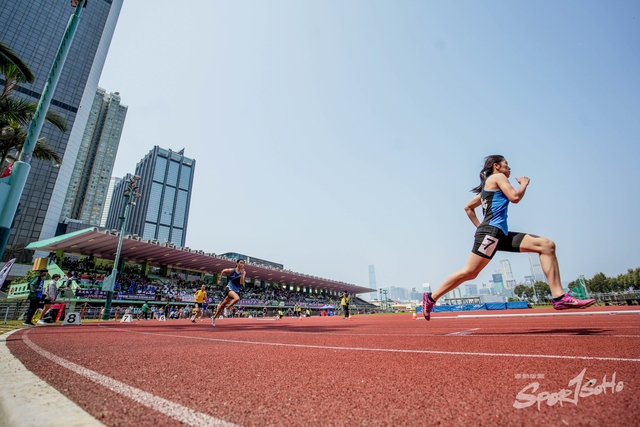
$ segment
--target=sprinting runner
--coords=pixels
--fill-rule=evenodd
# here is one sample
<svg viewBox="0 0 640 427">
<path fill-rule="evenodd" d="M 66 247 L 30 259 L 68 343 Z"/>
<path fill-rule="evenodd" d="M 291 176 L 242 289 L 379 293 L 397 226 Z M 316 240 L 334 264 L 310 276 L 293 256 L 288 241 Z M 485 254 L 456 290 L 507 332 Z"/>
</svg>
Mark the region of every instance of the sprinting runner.
<svg viewBox="0 0 640 427">
<path fill-rule="evenodd" d="M 428 320 L 437 300 L 464 282 L 476 278 L 493 257 L 497 251 L 518 252 L 534 252 L 539 254 L 541 266 L 548 280 L 553 299 L 553 307 L 558 310 L 588 307 L 595 303 L 594 299 L 580 300 L 563 291 L 560 279 L 559 265 L 557 260 L 555 243 L 548 239 L 531 234 L 507 231 L 507 212 L 509 202 L 518 203 L 524 196 L 530 180 L 527 176 L 515 178 L 519 185 L 518 189 L 514 189 L 508 180 L 511 170 L 505 158 L 499 155 L 485 157 L 485 163 L 480 175 L 480 184 L 472 190 L 476 195 L 465 207 L 466 214 L 477 228 L 472 252 L 465 266 L 448 277 L 433 293 L 427 292 L 423 294 L 422 308 L 424 317 Z M 474 211 L 478 206 L 482 206 L 484 218 L 481 224 Z"/>
<path fill-rule="evenodd" d="M 245 264 L 244 260 L 241 259 L 237 261 L 236 268 L 231 268 L 222 270 L 218 279 L 218 284 L 221 284 L 222 276 L 228 276 L 227 286 L 225 287 L 226 295 L 224 299 L 218 307 L 216 312 L 212 318 L 212 326 L 215 326 L 215 320 L 226 307 L 230 309 L 238 302 L 240 298 L 238 294 L 241 286 L 244 286 L 244 283 L 246 271 L 244 270 Z"/>
<path fill-rule="evenodd" d="M 208 308 L 208 300 L 205 296 L 205 298 L 202 303 L 201 311 L 200 312 L 199 318 L 202 322 L 202 318 L 205 314 L 206 313 L 208 314 L 207 310 Z"/>
<path fill-rule="evenodd" d="M 194 323 L 197 316 L 202 317 L 203 307 L 203 302 L 207 297 L 204 283 L 199 290 L 195 292 L 194 301 L 194 308 L 193 313 L 190 320 Z"/>
</svg>

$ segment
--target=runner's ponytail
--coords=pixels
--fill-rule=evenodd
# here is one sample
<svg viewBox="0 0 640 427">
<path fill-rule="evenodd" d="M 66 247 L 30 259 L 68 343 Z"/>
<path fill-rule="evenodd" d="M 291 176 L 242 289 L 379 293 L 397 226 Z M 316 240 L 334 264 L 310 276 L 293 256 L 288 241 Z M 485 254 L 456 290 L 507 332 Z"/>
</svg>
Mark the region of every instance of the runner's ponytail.
<svg viewBox="0 0 640 427">
<path fill-rule="evenodd" d="M 470 191 L 479 194 L 483 190 L 484 184 L 486 180 L 493 172 L 493 165 L 501 162 L 504 160 L 504 156 L 498 155 L 486 156 L 484 166 L 479 175 L 480 179 L 480 184 L 476 187 Z"/>
</svg>

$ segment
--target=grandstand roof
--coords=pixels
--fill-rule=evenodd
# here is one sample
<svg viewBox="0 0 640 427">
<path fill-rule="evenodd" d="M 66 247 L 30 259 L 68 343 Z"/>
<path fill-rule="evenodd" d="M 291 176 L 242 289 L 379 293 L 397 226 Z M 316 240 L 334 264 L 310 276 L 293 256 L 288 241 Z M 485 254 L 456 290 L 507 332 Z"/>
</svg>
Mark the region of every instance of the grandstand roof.
<svg viewBox="0 0 640 427">
<path fill-rule="evenodd" d="M 127 261 L 141 264 L 145 262 L 153 266 L 166 266 L 171 268 L 203 273 L 219 273 L 222 269 L 235 267 L 235 260 L 198 250 L 191 249 L 187 247 L 178 247 L 170 243 L 161 243 L 154 240 L 144 240 L 137 236 L 125 235 L 122 242 L 121 257 Z M 95 256 L 102 259 L 115 260 L 119 237 L 119 233 L 111 230 L 100 230 L 94 227 L 32 243 L 26 249 L 52 252 L 62 250 L 68 253 Z M 287 270 L 281 270 L 247 263 L 245 267 L 247 277 L 255 280 L 340 291 L 344 290 L 354 294 L 376 292 L 376 290 L 364 287 Z"/>
</svg>

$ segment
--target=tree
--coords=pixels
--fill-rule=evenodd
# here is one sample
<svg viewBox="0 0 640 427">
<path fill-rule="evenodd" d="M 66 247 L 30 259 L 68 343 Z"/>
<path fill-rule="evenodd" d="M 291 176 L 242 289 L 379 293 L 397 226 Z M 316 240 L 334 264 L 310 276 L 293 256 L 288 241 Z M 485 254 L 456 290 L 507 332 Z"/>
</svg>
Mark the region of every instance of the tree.
<svg viewBox="0 0 640 427">
<path fill-rule="evenodd" d="M 523 294 L 526 298 L 530 298 L 534 295 L 533 289 L 532 287 L 524 285 L 519 285 L 514 288 L 514 294 L 521 297 Z"/>
<path fill-rule="evenodd" d="M 551 295 L 550 287 L 547 283 L 540 281 L 534 283 L 534 285 L 535 291 L 539 299 L 543 298 L 547 298 L 548 299 Z"/>
<path fill-rule="evenodd" d="M 35 78 L 33 74 L 26 64 L 15 53 L 10 47 L 0 41 L 0 70 L 5 70 L 12 66 L 16 68 L 16 73 L 19 74 L 19 82 L 25 82 L 32 83 Z"/>
<path fill-rule="evenodd" d="M 607 285 L 607 277 L 601 272 L 595 275 L 592 279 L 586 281 L 587 288 L 590 292 L 599 293 L 604 293 L 609 292 Z"/>
<path fill-rule="evenodd" d="M 11 97 L 13 92 L 19 83 L 33 82 L 34 76 L 24 62 L 4 43 L 0 42 L 0 73 L 4 76 L 5 84 L 0 96 L 0 166 L 3 166 L 5 161 L 12 152 L 21 150 L 26 139 L 27 133 L 24 128 L 32 122 L 38 104 L 25 99 Z M 48 144 L 46 138 L 42 137 L 37 140 L 33 152 L 33 157 L 42 160 L 49 161 L 56 166 L 61 165 L 62 159 L 55 149 Z M 63 132 L 66 131 L 66 121 L 63 115 L 53 110 L 49 110 L 45 117 L 47 121 Z"/>
</svg>

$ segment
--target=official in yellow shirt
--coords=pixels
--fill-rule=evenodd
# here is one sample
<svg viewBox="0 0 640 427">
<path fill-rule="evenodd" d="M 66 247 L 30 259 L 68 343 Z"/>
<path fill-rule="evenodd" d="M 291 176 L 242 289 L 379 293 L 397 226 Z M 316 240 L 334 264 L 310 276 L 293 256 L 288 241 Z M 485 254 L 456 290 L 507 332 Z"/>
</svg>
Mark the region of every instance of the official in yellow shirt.
<svg viewBox="0 0 640 427">
<path fill-rule="evenodd" d="M 343 309 L 344 314 L 344 318 L 347 319 L 349 318 L 349 300 L 350 298 L 347 292 L 348 291 L 344 291 L 342 295 L 341 301 L 341 305 Z"/>
</svg>

